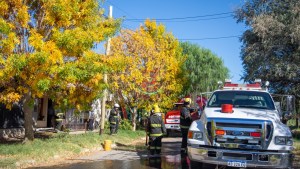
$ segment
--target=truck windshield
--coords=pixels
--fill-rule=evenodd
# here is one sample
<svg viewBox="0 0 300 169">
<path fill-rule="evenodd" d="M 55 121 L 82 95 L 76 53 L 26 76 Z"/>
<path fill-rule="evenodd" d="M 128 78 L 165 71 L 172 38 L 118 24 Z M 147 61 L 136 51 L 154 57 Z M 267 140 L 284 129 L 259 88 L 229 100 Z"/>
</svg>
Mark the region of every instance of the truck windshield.
<svg viewBox="0 0 300 169">
<path fill-rule="evenodd" d="M 254 108 L 265 109 L 274 110 L 275 108 L 273 101 L 271 97 L 268 93 L 264 92 L 252 91 L 216 91 L 210 98 L 207 107 L 221 107 L 222 104 L 232 104 L 233 106 L 234 107 L 239 108 L 237 107 L 248 108 Z"/>
</svg>

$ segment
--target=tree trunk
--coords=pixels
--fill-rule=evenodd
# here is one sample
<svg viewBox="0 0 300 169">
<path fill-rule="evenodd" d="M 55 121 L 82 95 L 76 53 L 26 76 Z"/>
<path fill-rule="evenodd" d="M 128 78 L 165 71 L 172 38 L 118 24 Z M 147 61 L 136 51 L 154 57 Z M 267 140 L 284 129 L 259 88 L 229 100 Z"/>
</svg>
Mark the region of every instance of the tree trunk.
<svg viewBox="0 0 300 169">
<path fill-rule="evenodd" d="M 196 101 L 197 99 L 198 92 L 194 92 L 193 91 L 192 96 L 191 100 L 192 98 L 192 103 L 191 103 L 193 107 L 197 107 Z M 196 91 L 197 91 L 197 90 L 196 89 Z"/>
<path fill-rule="evenodd" d="M 132 113 L 132 131 L 136 131 L 136 119 L 137 113 L 137 109 L 138 108 L 134 107 Z"/>
<path fill-rule="evenodd" d="M 32 102 L 31 95 L 32 94 L 26 94 L 25 98 L 23 102 L 24 119 L 25 121 L 24 120 L 25 134 L 25 141 L 28 140 L 32 140 L 34 139 L 33 122 L 33 107 L 30 106 L 31 100 Z"/>
</svg>

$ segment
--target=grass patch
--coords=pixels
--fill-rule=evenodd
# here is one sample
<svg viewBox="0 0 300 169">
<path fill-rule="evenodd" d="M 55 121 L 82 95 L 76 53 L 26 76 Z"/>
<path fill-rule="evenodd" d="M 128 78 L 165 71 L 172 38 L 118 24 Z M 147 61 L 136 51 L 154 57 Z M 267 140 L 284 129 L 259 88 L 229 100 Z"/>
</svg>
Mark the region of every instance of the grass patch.
<svg viewBox="0 0 300 169">
<path fill-rule="evenodd" d="M 294 154 L 298 156 L 300 155 L 300 139 L 296 138 L 293 139 L 294 143 L 293 142 L 295 149 L 293 151 Z"/>
<path fill-rule="evenodd" d="M 16 168 L 15 161 L 16 163 L 16 159 L 14 158 L 2 158 L 4 159 L 0 158 L 0 168 Z"/>
<path fill-rule="evenodd" d="M 124 145 L 129 145 L 137 140 L 141 140 L 141 138 L 145 136 L 145 131 L 135 131 L 119 130 L 117 135 L 110 136 L 107 131 L 106 133 L 100 136 L 98 132 L 89 132 L 82 134 L 73 135 L 65 133 L 57 133 L 45 138 L 46 137 L 40 137 L 35 139 L 34 141 L 28 142 L 24 144 L 20 143 L 6 144 L 0 144 L 0 168 L 20 168 L 20 166 L 24 167 L 28 166 L 32 166 L 56 159 L 60 159 L 69 158 L 78 155 L 84 151 L 93 149 L 101 147 L 104 141 L 108 139 L 113 141 L 113 143 Z"/>
</svg>

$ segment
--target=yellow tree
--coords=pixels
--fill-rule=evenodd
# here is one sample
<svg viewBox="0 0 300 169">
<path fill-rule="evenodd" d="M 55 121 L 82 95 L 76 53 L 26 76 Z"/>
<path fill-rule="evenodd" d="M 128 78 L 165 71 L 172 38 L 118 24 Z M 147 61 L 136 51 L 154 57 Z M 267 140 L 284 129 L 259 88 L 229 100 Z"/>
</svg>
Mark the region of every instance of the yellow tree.
<svg viewBox="0 0 300 169">
<path fill-rule="evenodd" d="M 25 138 L 31 140 L 34 138 L 32 124 L 32 104 L 34 98 L 40 98 L 45 96 L 56 99 L 54 100 L 60 104 L 76 106 L 79 110 L 84 105 L 88 103 L 99 95 L 106 86 L 103 82 L 102 77 L 103 70 L 106 70 L 101 56 L 95 53 L 92 49 L 96 43 L 104 40 L 108 36 L 114 34 L 119 25 L 119 22 L 103 17 L 103 12 L 97 0 L 0 0 L 0 87 L 1 93 L 0 98 L 0 102 L 5 103 L 8 107 L 15 102 L 19 102 L 23 105 L 23 109 L 25 117 Z"/>
<path fill-rule="evenodd" d="M 112 39 L 111 48 L 111 54 L 108 60 L 114 69 L 113 73 L 110 76 L 111 90 L 117 99 L 122 103 L 129 107 L 132 114 L 132 119 L 133 131 L 136 127 L 136 121 L 137 109 L 142 108 L 148 108 L 148 110 L 153 103 L 158 103 L 160 107 L 169 107 L 177 97 L 181 91 L 184 81 L 181 75 L 181 69 L 184 59 L 178 40 L 170 33 L 166 32 L 164 25 L 157 25 L 155 21 L 146 20 L 144 24 L 137 31 L 125 30 L 121 31 L 120 35 Z"/>
</svg>

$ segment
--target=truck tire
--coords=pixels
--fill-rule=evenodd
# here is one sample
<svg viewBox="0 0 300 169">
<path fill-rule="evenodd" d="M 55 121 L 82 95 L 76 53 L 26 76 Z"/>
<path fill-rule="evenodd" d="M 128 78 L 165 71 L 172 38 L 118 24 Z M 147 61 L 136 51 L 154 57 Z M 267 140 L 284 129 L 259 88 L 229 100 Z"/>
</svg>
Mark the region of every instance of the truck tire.
<svg viewBox="0 0 300 169">
<path fill-rule="evenodd" d="M 212 164 L 203 163 L 195 161 L 190 161 L 190 163 L 191 169 L 215 169 L 216 167 L 216 165 Z"/>
<path fill-rule="evenodd" d="M 216 165 L 214 164 L 202 163 L 202 168 L 205 169 L 215 169 L 216 167 Z"/>
<path fill-rule="evenodd" d="M 202 168 L 202 163 L 194 161 L 190 161 L 190 168 L 193 169 L 197 169 L 200 168 L 198 169 Z"/>
<path fill-rule="evenodd" d="M 191 169 L 215 169 L 216 166 L 215 165 L 203 163 L 195 161 L 191 161 L 191 162 L 190 166 L 191 164 Z"/>
<path fill-rule="evenodd" d="M 167 129 L 167 135 L 165 136 L 170 137 L 171 133 L 171 130 L 169 129 Z"/>
</svg>

